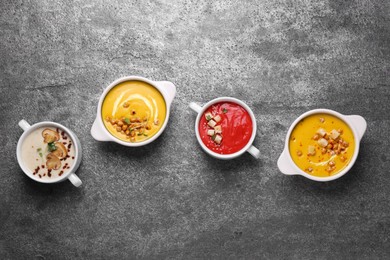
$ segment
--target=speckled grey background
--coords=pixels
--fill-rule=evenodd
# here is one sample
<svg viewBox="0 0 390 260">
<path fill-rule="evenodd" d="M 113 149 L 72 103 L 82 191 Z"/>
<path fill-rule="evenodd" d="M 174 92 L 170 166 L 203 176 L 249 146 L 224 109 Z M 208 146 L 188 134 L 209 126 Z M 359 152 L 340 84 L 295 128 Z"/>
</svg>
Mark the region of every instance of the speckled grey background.
<svg viewBox="0 0 390 260">
<path fill-rule="evenodd" d="M 390 1 L 299 0 L 295 1 L 89 1 L 4 1 L 0 3 L 0 140 L 2 157 L 0 161 L 0 259 L 7 259 L 199 259 L 290 259 L 390 259 L 390 177 L 389 173 L 390 85 Z M 339 180 L 328 183 L 317 183 L 298 176 L 285 176 L 277 170 L 276 161 L 283 148 L 285 135 L 292 121 L 303 112 L 319 107 L 330 108 L 345 114 L 360 114 L 367 119 L 368 129 L 362 141 L 358 160 L 350 172 Z M 97 102 L 104 88 L 115 79 L 127 75 L 140 75 L 156 80 L 170 80 L 177 86 L 177 95 L 172 106 L 170 122 L 163 135 L 151 145 L 137 149 L 126 148 L 113 143 L 99 143 L 91 138 L 89 131 L 96 114 Z M 16 162 L 15 147 L 22 130 L 16 124 L 22 117 L 32 123 L 50 119 L 68 126 L 79 136 L 84 150 L 83 161 L 77 172 L 85 184 L 78 190 L 68 182 L 46 186 L 34 182 L 23 174 Z M 214 159 L 202 152 L 194 136 L 195 115 L 187 108 L 190 101 L 205 102 L 218 96 L 231 96 L 244 100 L 254 111 L 258 125 L 255 143 L 261 150 L 261 158 L 257 161 L 249 155 L 227 162 Z"/>
</svg>

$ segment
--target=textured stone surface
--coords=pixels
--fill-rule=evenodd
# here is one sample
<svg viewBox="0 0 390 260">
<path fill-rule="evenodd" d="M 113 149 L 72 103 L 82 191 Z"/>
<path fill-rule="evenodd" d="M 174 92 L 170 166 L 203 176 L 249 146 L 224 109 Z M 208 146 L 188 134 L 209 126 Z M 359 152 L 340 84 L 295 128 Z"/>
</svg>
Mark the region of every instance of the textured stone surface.
<svg viewBox="0 0 390 260">
<path fill-rule="evenodd" d="M 390 5 L 388 1 L 307 0 L 303 1 L 62 1 L 4 1 L 0 1 L 0 122 L 2 157 L 0 161 L 0 259 L 93 259 L 154 258 L 189 259 L 193 258 L 356 259 L 390 258 L 390 179 L 389 175 L 390 83 Z M 360 114 L 368 120 L 368 129 L 362 141 L 359 158 L 352 170 L 341 179 L 328 183 L 317 183 L 298 176 L 285 176 L 277 170 L 276 161 L 283 147 L 286 132 L 293 120 L 307 110 L 321 107 L 330 108 L 345 114 Z M 103 90 L 111 82 L 124 75 L 141 75 L 152 79 L 173 81 L 177 87 L 177 96 L 173 103 L 169 125 L 159 139 L 146 147 L 131 149 L 112 143 L 98 143 L 88 134 L 96 113 L 97 102 Z M 84 151 L 83 161 L 77 173 L 85 184 L 79 189 L 75 188 L 68 182 L 48 186 L 33 182 L 23 174 L 16 162 L 15 147 L 21 132 L 16 123 L 23 118 L 32 123 L 47 120 L 59 122 L 74 130 L 81 140 Z M 249 154 L 228 162 L 215 160 L 202 152 L 194 136 L 195 115 L 187 108 L 190 101 L 205 102 L 218 96 L 232 96 L 243 100 L 255 111 L 258 127 L 255 143 L 262 152 L 260 160 L 254 160 Z"/>
</svg>

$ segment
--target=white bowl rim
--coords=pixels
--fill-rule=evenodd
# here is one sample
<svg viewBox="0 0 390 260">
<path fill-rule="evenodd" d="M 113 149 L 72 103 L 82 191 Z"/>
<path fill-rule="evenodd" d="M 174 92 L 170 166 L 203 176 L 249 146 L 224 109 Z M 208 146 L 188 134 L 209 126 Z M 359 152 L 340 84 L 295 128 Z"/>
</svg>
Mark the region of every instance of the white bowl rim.
<svg viewBox="0 0 390 260">
<path fill-rule="evenodd" d="M 322 109 L 314 109 L 306 112 L 300 115 L 291 125 L 288 131 L 286 136 L 284 150 L 288 156 L 287 157 L 291 166 L 294 167 L 296 173 L 314 181 L 325 182 L 334 180 L 339 178 L 346 174 L 353 166 L 357 158 L 359 151 L 360 143 L 360 139 L 358 135 L 358 131 L 356 130 L 355 126 L 350 123 L 347 119 L 345 115 L 330 109 L 320 108 Z M 355 145 L 355 149 L 352 157 L 349 164 L 343 169 L 339 172 L 333 175 L 326 177 L 319 177 L 311 175 L 307 173 L 298 167 L 293 160 L 289 151 L 289 139 L 292 132 L 295 127 L 302 119 L 314 114 L 321 114 L 319 113 L 329 114 L 334 116 L 340 119 L 349 126 L 353 133 L 354 137 Z"/>
<path fill-rule="evenodd" d="M 17 150 L 16 154 L 18 163 L 20 167 L 26 175 L 35 181 L 43 183 L 55 183 L 60 182 L 68 178 L 71 174 L 75 172 L 79 166 L 81 159 L 81 154 L 80 145 L 77 136 L 69 129 L 63 125 L 52 121 L 42 121 L 32 125 L 26 130 L 22 134 L 19 138 L 17 145 Z M 75 151 L 75 156 L 74 162 L 70 169 L 61 176 L 56 177 L 52 179 L 43 178 L 43 179 L 36 177 L 32 174 L 28 168 L 24 163 L 21 153 L 22 147 L 21 147 L 25 138 L 33 131 L 42 127 L 55 127 L 60 129 L 66 132 L 66 133 L 70 138 L 72 140 Z"/>
<path fill-rule="evenodd" d="M 102 130 L 109 140 L 125 146 L 132 147 L 137 147 L 146 145 L 152 142 L 158 138 L 162 134 L 166 127 L 169 120 L 171 103 L 167 101 L 169 98 L 165 92 L 156 82 L 140 76 L 126 76 L 117 79 L 108 85 L 100 96 L 98 105 L 97 110 L 97 115 L 96 117 L 98 125 Z M 127 81 L 142 81 L 154 87 L 163 96 L 166 108 L 166 115 L 163 124 L 157 133 L 156 133 L 151 137 L 141 142 L 126 142 L 116 137 L 110 133 L 103 123 L 103 119 L 101 113 L 103 101 L 110 90 L 119 84 Z"/>
<path fill-rule="evenodd" d="M 253 112 L 248 105 L 241 100 L 231 97 L 219 97 L 209 101 L 202 106 L 202 108 L 198 114 L 195 123 L 195 131 L 197 139 L 203 150 L 210 154 L 213 157 L 226 160 L 235 158 L 241 155 L 247 151 L 252 145 L 256 136 L 257 126 L 256 119 Z M 213 151 L 206 146 L 201 139 L 199 132 L 199 125 L 200 119 L 204 112 L 212 105 L 221 102 L 231 102 L 239 105 L 243 107 L 249 114 L 252 121 L 252 132 L 251 137 L 247 144 L 240 150 L 234 153 L 230 154 L 220 154 Z"/>
</svg>

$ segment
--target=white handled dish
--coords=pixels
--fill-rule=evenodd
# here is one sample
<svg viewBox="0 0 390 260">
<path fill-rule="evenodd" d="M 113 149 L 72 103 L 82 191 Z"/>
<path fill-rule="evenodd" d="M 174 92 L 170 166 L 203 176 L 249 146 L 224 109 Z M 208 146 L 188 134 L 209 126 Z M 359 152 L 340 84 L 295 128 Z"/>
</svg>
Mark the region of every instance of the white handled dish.
<svg viewBox="0 0 390 260">
<path fill-rule="evenodd" d="M 339 178 L 348 172 L 356 161 L 359 151 L 360 142 L 367 128 L 367 124 L 364 118 L 358 115 L 344 115 L 332 110 L 326 109 L 315 109 L 307 112 L 298 117 L 292 124 L 289 129 L 286 136 L 284 149 L 281 154 L 277 162 L 278 167 L 281 172 L 287 175 L 301 175 L 312 180 L 323 182 L 330 181 L 334 180 Z M 320 113 L 329 114 L 338 118 L 345 122 L 349 127 L 352 130 L 355 142 L 355 147 L 352 158 L 349 163 L 345 168 L 333 175 L 325 177 L 319 177 L 311 175 L 299 168 L 294 162 L 290 153 L 289 148 L 289 144 L 290 136 L 296 125 L 303 119 L 311 115 Z"/>
</svg>

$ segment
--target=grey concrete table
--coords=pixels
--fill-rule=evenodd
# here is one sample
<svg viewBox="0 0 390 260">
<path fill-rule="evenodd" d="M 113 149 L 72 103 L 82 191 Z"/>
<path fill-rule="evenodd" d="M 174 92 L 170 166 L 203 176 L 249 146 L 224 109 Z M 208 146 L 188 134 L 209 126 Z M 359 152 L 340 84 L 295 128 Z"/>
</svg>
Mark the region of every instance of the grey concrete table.
<svg viewBox="0 0 390 260">
<path fill-rule="evenodd" d="M 192 259 L 196 258 L 289 259 L 385 259 L 390 257 L 390 176 L 389 172 L 390 90 L 390 1 L 317 1 L 128 1 L 4 1 L 0 2 L 0 118 L 1 168 L 0 195 L 0 259 L 114 259 L 153 258 Z M 339 180 L 327 183 L 317 183 L 298 176 L 285 176 L 277 170 L 276 161 L 283 148 L 286 132 L 293 120 L 302 113 L 313 108 L 330 108 L 345 114 L 360 114 L 366 118 L 369 127 L 362 141 L 358 160 L 350 172 Z M 169 80 L 176 84 L 177 90 L 168 127 L 155 143 L 136 149 L 129 149 L 113 143 L 99 143 L 90 137 L 90 128 L 96 114 L 97 102 L 104 88 L 115 79 L 127 75 L 140 75 L 157 80 Z M 59 122 L 74 130 L 81 140 L 84 151 L 83 160 L 78 172 L 85 185 L 76 189 L 69 182 L 53 185 L 42 185 L 31 180 L 23 174 L 16 161 L 15 146 L 22 131 L 16 124 L 22 117 L 32 123 L 47 120 Z M 205 102 L 218 96 L 232 96 L 243 100 L 255 111 L 258 127 L 255 143 L 261 149 L 261 158 L 257 161 L 249 155 L 227 162 L 214 159 L 203 153 L 194 136 L 195 115 L 187 108 L 190 101 Z"/>
</svg>

